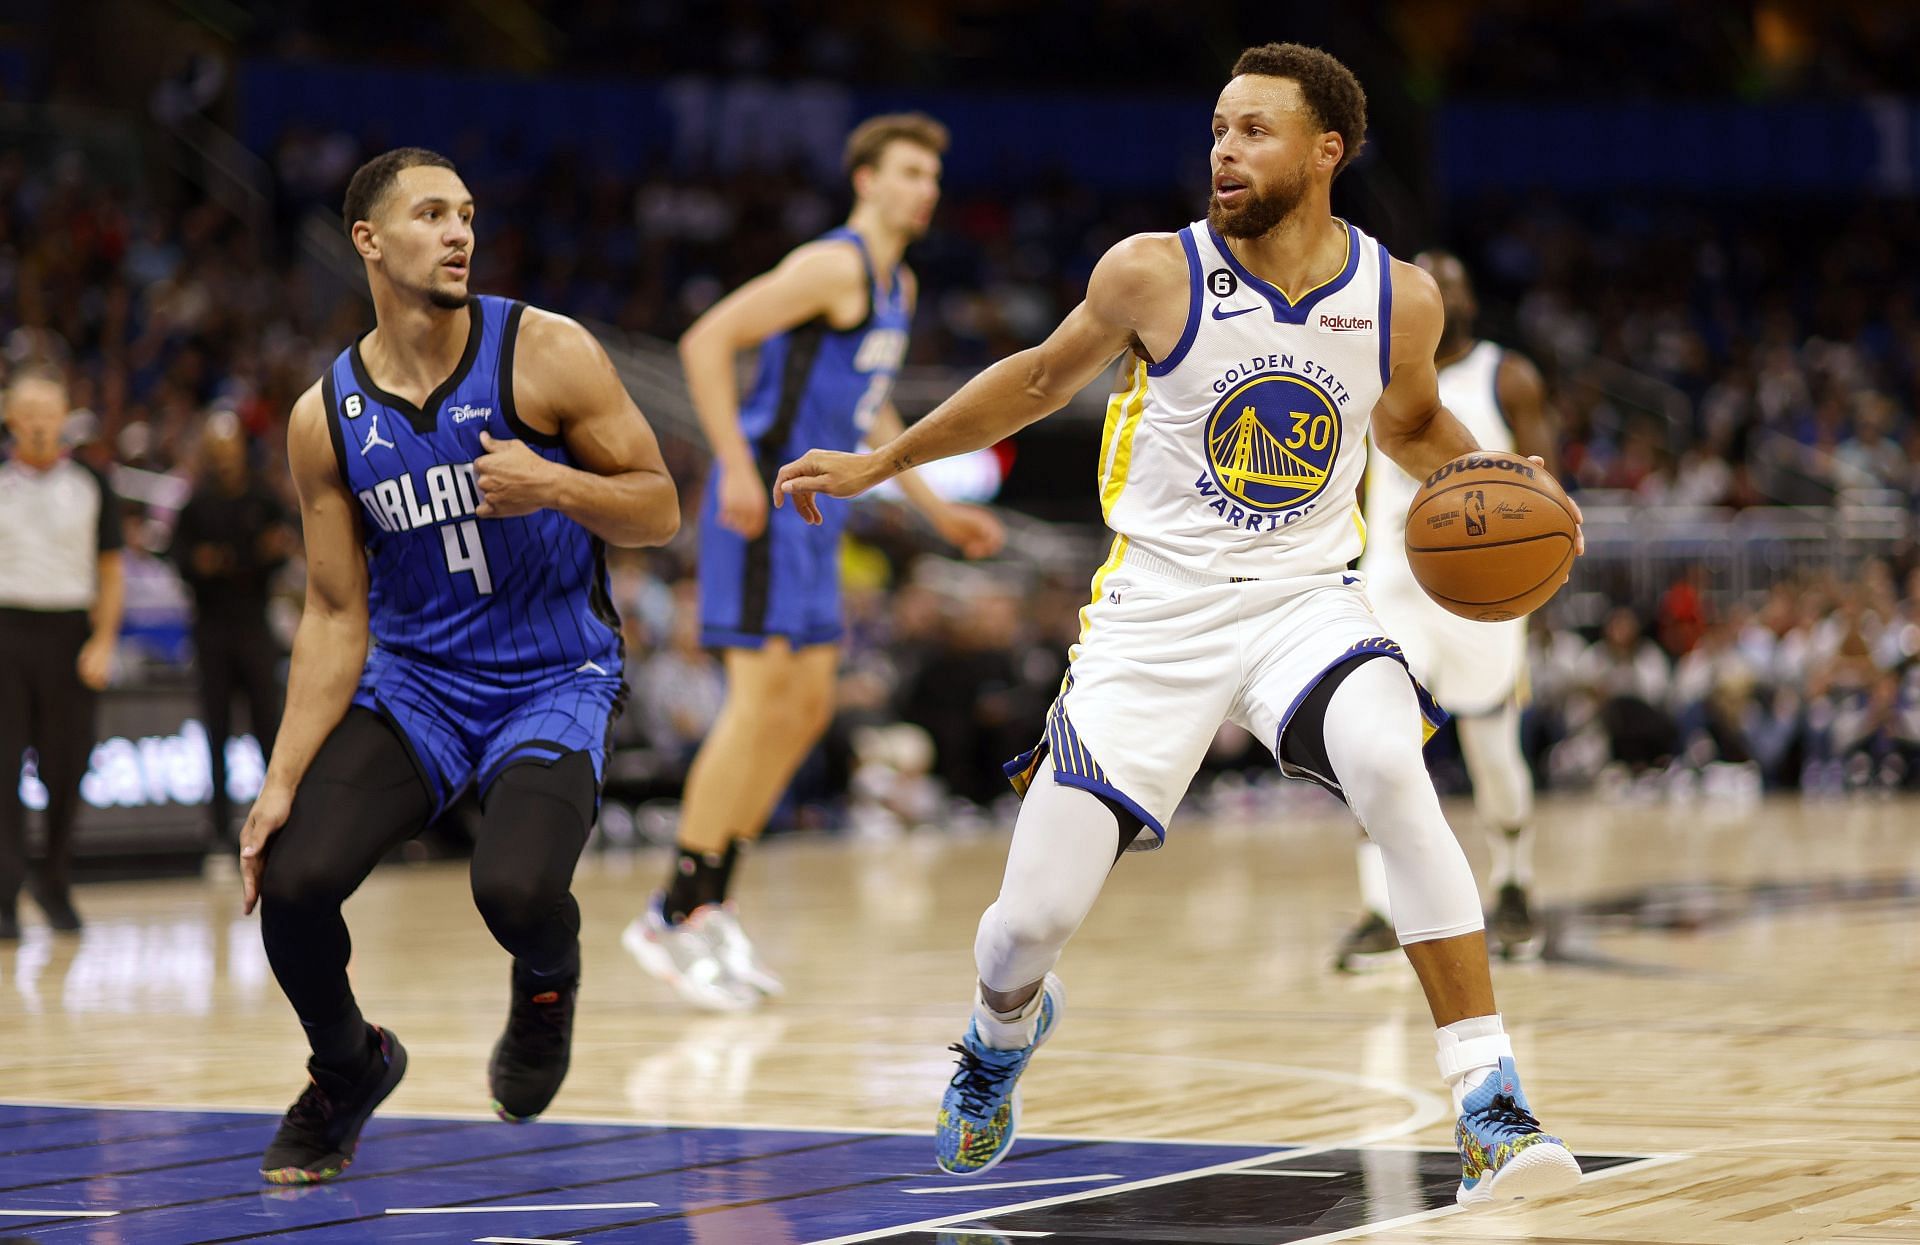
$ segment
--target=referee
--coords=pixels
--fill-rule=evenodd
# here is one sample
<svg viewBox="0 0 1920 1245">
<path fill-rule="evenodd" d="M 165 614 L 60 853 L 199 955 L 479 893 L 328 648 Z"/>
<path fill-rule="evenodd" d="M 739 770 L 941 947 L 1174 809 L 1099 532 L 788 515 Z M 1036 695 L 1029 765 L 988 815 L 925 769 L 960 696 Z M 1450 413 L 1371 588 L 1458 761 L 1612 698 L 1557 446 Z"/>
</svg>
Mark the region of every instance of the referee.
<svg viewBox="0 0 1920 1245">
<path fill-rule="evenodd" d="M 25 876 L 24 808 L 18 797 L 20 765 L 27 747 L 36 749 L 39 776 L 47 791 L 45 861 L 32 892 L 54 930 L 75 931 L 82 925 L 70 894 L 69 863 L 81 781 L 90 761 L 96 693 L 108 682 L 123 608 L 119 504 L 99 474 L 64 454 L 60 435 L 70 408 L 63 374 L 45 365 L 17 368 L 4 389 L 4 423 L 12 438 L 11 454 L 0 462 L 0 941 L 19 938 L 17 897 Z"/>
</svg>

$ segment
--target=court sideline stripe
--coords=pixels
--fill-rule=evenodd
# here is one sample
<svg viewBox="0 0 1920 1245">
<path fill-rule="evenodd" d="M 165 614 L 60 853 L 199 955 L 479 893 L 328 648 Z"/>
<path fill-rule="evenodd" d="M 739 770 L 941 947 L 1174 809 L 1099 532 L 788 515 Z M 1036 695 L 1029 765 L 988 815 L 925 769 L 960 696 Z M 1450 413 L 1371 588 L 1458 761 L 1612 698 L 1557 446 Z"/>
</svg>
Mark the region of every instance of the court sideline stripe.
<svg viewBox="0 0 1920 1245">
<path fill-rule="evenodd" d="M 599 1138 L 559 1145 L 535 1147 L 449 1161 L 417 1164 L 412 1166 L 343 1176 L 324 1182 L 329 1187 L 336 1187 L 362 1181 L 435 1170 L 477 1163 L 571 1150 L 634 1140 L 634 1133 L 607 1138 Z M 260 1187 L 243 1191 L 150 1206 L 122 1212 L 122 1218 L 131 1219 L 138 1215 L 254 1198 L 269 1190 L 264 1184 Z M 272 1232 L 241 1237 L 220 1238 L 224 1240 L 250 1240 L 285 1232 L 307 1230 L 303 1227 L 279 1229 Z M 214 1245 L 210 1239 L 197 1245 Z M 643 1135 L 654 1135 L 643 1130 Z"/>
<path fill-rule="evenodd" d="M 734 1157 L 727 1159 L 634 1173 L 562 1185 L 547 1185 L 523 1190 L 498 1192 L 447 1205 L 452 1206 L 476 1206 L 484 1202 L 512 1198 L 520 1198 L 692 1171 L 699 1171 L 835 1148 L 868 1139 L 861 1137 L 843 1138 L 834 1141 Z M 197 1245 L 228 1245 L 235 1242 L 275 1238 L 312 1230 L 387 1220 L 384 1210 L 379 1213 L 317 1223 L 277 1228 L 272 1231 L 206 1239 Z M 611 1138 L 586 1144 L 599 1144 L 632 1138 Z M 576 1145 L 546 1148 L 556 1150 L 580 1148 Z M 368 1178 L 395 1173 L 369 1173 Z M 574 1235 L 585 1235 L 577 1229 L 568 1229 Z M 532 1150 L 518 1153 L 542 1153 L 546 1150 Z M 515 1155 L 490 1156 L 494 1158 L 520 1156 Z"/>
<path fill-rule="evenodd" d="M 856 1189 L 869 1188 L 905 1179 L 926 1180 L 926 1176 L 903 1177 L 897 1173 L 887 1173 L 879 1176 L 843 1185 L 809 1189 L 690 1210 L 679 1210 L 643 1218 L 569 1229 L 575 1235 L 583 1237 L 622 1229 L 678 1220 L 685 1221 L 705 1215 L 805 1200 L 809 1198 L 834 1195 Z M 1032 1151 L 1022 1157 L 1036 1157 L 1073 1151 L 1094 1143 L 1071 1143 Z"/>
</svg>

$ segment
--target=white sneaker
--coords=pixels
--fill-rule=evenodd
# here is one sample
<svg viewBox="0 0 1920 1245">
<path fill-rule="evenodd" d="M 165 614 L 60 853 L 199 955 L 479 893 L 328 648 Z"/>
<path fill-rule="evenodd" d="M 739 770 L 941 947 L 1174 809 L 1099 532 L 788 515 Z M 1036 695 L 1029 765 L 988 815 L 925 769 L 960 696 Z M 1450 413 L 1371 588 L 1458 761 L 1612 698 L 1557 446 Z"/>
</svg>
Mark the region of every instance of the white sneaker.
<svg viewBox="0 0 1920 1245">
<path fill-rule="evenodd" d="M 648 973 L 672 986 L 684 1001 L 706 1010 L 732 1012 L 751 1010 L 761 997 L 752 987 L 734 979 L 723 963 L 707 928 L 712 913 L 719 909 L 708 907 L 697 910 L 676 926 L 667 922 L 662 908 L 663 894 L 655 893 L 646 910 L 629 924 L 622 936 L 622 945 Z"/>
<path fill-rule="evenodd" d="M 735 982 L 746 985 L 763 996 L 779 997 L 785 994 L 784 985 L 760 960 L 739 922 L 733 903 L 705 907 L 699 911 L 703 926 L 722 965 Z"/>
</svg>

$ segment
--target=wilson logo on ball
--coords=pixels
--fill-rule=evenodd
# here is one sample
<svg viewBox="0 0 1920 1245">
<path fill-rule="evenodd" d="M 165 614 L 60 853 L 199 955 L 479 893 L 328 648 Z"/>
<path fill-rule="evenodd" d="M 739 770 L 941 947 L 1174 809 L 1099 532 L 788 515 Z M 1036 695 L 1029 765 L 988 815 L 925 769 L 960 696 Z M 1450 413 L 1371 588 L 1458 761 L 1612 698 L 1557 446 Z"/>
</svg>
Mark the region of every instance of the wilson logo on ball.
<svg viewBox="0 0 1920 1245">
<path fill-rule="evenodd" d="M 1532 465 L 1520 460 L 1495 456 L 1470 455 L 1447 463 L 1427 478 L 1424 485 L 1430 487 L 1458 472 L 1486 469 L 1509 471 L 1528 479 L 1533 479 L 1537 473 Z"/>
</svg>

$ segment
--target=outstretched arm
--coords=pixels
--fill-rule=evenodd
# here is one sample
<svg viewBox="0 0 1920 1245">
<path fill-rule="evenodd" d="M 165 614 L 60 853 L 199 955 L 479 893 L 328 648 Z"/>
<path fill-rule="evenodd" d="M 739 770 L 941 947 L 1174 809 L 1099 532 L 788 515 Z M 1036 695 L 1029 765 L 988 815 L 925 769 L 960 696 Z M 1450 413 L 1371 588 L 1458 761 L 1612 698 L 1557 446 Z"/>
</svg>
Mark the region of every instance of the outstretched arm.
<svg viewBox="0 0 1920 1245">
<path fill-rule="evenodd" d="M 917 465 L 990 446 L 1060 408 L 1123 352 L 1140 341 L 1141 328 L 1156 311 L 1166 314 L 1169 294 L 1178 298 L 1177 314 L 1184 319 L 1187 281 L 1184 257 L 1177 242 L 1165 235 L 1140 235 L 1118 244 L 1103 257 L 1090 279 L 1087 296 L 1043 343 L 993 364 L 899 437 L 864 455 L 812 450 L 780 470 L 774 490 L 775 506 L 790 497 L 809 523 L 820 523 L 817 496 L 853 497 Z"/>
<path fill-rule="evenodd" d="M 541 508 L 557 509 L 612 545 L 627 547 L 662 545 L 672 538 L 679 526 L 678 494 L 662 459 L 655 435 L 627 392 L 604 349 L 586 328 L 566 317 L 528 307 L 520 322 L 513 399 L 524 423 L 558 429 L 579 469 L 542 458 L 520 442 L 481 435 L 486 452 L 476 463 L 476 481 L 483 499 L 476 513 L 483 518 L 520 516 Z"/>
<path fill-rule="evenodd" d="M 997 552 L 1004 543 L 1004 527 L 989 508 L 950 501 L 937 494 L 916 471 L 907 471 L 896 478 L 905 501 L 923 516 L 945 540 L 970 558 L 988 557 Z M 881 447 L 903 435 L 906 424 L 891 401 L 882 404 L 876 414 L 868 439 L 870 446 Z"/>
</svg>

